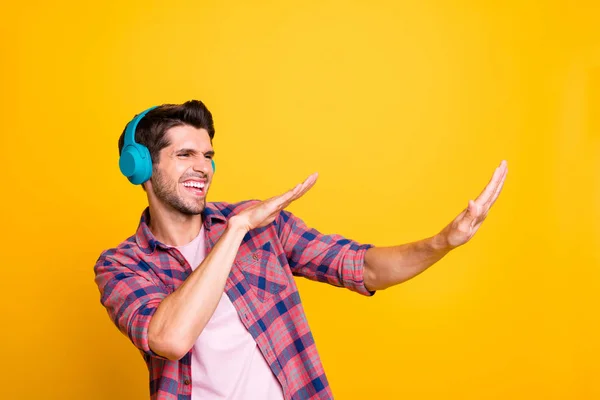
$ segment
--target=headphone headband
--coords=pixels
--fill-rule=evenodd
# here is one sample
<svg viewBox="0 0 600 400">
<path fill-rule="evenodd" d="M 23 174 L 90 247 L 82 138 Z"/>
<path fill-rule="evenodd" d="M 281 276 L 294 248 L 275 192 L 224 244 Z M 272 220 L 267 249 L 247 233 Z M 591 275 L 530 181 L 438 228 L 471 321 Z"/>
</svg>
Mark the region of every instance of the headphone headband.
<svg viewBox="0 0 600 400">
<path fill-rule="evenodd" d="M 135 136 L 136 130 L 138 124 L 148 112 L 158 107 L 159 106 L 154 106 L 147 109 L 134 117 L 127 125 L 124 137 L 124 145 L 131 145 L 136 144 L 135 140 Z"/>
</svg>

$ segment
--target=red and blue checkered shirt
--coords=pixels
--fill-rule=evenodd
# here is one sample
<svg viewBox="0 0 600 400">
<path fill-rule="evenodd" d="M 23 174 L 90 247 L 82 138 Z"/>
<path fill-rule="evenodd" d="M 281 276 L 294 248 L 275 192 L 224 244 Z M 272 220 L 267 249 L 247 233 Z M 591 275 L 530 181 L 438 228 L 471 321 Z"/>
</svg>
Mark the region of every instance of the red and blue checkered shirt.
<svg viewBox="0 0 600 400">
<path fill-rule="evenodd" d="M 308 227 L 299 219 L 287 211 L 282 211 L 276 220 L 266 227 L 250 231 L 244 238 L 226 282 L 225 291 L 281 385 L 286 399 L 331 399 L 332 395 L 292 276 L 296 275 L 350 289 L 364 295 L 372 295 L 364 285 L 363 276 L 364 254 L 371 245 L 362 245 L 337 235 L 325 235 Z M 141 352 L 149 369 L 151 399 L 191 399 L 191 351 L 178 361 L 171 361 L 156 354 L 149 348 L 148 329 L 150 321 L 162 300 L 179 287 L 193 271 L 179 250 L 156 241 L 148 226 L 149 212 L 147 208 L 142 215 L 137 233 L 115 248 L 103 251 L 94 267 L 95 279 L 101 293 L 101 302 L 106 308 L 111 319 Z M 208 252 L 213 247 L 225 230 L 229 218 L 254 203 L 249 201 L 236 204 L 218 203 L 207 203 L 203 216 Z"/>
</svg>

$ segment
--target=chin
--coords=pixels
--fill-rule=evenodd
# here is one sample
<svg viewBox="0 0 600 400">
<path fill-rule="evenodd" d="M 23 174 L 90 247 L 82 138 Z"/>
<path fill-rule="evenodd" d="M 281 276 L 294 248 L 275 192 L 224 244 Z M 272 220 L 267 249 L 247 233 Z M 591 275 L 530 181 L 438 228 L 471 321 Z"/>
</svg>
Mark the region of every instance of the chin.
<svg viewBox="0 0 600 400">
<path fill-rule="evenodd" d="M 195 204 L 192 206 L 187 206 L 179 208 L 178 207 L 179 211 L 187 215 L 198 215 L 202 213 L 204 211 L 206 204 L 205 200 L 204 200 L 199 204 Z"/>
</svg>

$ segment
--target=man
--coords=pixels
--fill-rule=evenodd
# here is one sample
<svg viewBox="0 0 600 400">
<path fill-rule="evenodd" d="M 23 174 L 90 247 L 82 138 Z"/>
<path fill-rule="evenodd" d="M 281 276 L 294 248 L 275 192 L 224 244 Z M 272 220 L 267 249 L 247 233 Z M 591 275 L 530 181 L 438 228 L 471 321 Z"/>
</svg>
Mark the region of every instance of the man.
<svg viewBox="0 0 600 400">
<path fill-rule="evenodd" d="M 163 105 L 140 114 L 127 125 L 119 140 L 120 168 L 131 182 L 142 185 L 147 194 L 149 206 L 143 213 L 136 233 L 117 247 L 103 252 L 94 267 L 102 302 L 113 321 L 142 353 L 149 369 L 151 399 L 331 399 L 332 395 L 301 305 L 293 274 L 349 289 L 368 296 L 379 290 L 410 279 L 438 261 L 452 249 L 467 242 L 477 231 L 500 192 L 507 172 L 506 162 L 502 162 L 481 195 L 437 235 L 414 243 L 386 248 L 360 244 L 337 235 L 324 235 L 308 227 L 284 208 L 305 194 L 317 181 L 316 173 L 287 192 L 264 201 L 248 201 L 235 204 L 205 202 L 214 174 L 212 139 L 215 132 L 211 113 L 202 102 L 193 100 L 180 105 Z"/>
</svg>

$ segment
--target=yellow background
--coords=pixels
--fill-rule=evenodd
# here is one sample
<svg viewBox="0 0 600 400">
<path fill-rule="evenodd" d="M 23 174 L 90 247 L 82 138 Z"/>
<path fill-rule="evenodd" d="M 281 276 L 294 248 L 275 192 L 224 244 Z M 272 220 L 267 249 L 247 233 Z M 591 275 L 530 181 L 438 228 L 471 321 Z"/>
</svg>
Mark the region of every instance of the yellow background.
<svg viewBox="0 0 600 400">
<path fill-rule="evenodd" d="M 483 189 L 496 165 L 505 157 L 510 169 L 504 191 L 476 238 L 416 279 L 368 298 L 298 278 L 303 302 L 335 396 L 340 399 L 600 399 L 600 265 L 598 253 L 600 234 L 600 6 L 594 1 L 440 1 L 327 1 L 292 2 L 268 1 L 126 1 L 105 3 L 19 1 L 0 8 L 0 123 L 2 150 L 2 262 L 1 397 L 8 399 L 147 399 L 147 371 L 140 355 L 108 319 L 93 280 L 93 265 L 100 252 L 133 234 L 146 200 L 142 190 L 129 184 L 118 172 L 117 139 L 128 119 L 151 105 L 195 99 L 204 100 L 215 116 L 218 172 L 209 199 L 231 201 L 275 195 L 317 170 L 321 174 L 316 187 L 289 209 L 320 230 L 380 245 L 398 244 L 434 235 Z"/>
</svg>

